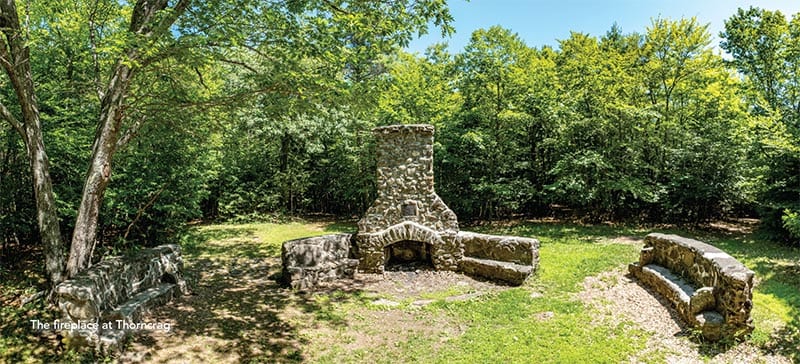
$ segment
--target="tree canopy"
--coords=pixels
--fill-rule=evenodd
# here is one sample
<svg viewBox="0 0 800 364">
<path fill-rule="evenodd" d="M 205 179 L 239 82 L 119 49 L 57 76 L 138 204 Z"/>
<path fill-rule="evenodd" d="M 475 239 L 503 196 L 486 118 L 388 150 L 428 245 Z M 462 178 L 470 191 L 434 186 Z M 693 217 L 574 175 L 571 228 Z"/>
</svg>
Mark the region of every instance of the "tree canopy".
<svg viewBox="0 0 800 364">
<path fill-rule="evenodd" d="M 800 227 L 800 18 L 757 8 L 741 9 L 726 21 L 720 46 L 730 57 L 716 51 L 706 25 L 697 19 L 654 19 L 648 28 L 627 34 L 615 24 L 602 36 L 573 32 L 555 48 L 528 46 L 511 28 L 476 29 L 465 49 L 451 55 L 444 45 L 433 46 L 420 56 L 402 50 L 412 38 L 433 28 L 448 34 L 452 19 L 443 0 L 405 1 L 266 1 L 234 0 L 194 1 L 49 1 L 3 3 L 0 15 L 0 57 L 6 76 L 0 79 L 0 186 L 0 238 L 4 243 L 43 244 L 48 249 L 50 280 L 57 281 L 99 258 L 134 245 L 169 241 L 189 221 L 199 219 L 253 219 L 320 213 L 349 217 L 361 215 L 375 195 L 372 127 L 397 123 L 429 123 L 436 126 L 435 166 L 437 190 L 463 221 L 568 212 L 588 219 L 696 223 L 731 215 L 760 217 L 777 238 L 798 242 Z"/>
</svg>

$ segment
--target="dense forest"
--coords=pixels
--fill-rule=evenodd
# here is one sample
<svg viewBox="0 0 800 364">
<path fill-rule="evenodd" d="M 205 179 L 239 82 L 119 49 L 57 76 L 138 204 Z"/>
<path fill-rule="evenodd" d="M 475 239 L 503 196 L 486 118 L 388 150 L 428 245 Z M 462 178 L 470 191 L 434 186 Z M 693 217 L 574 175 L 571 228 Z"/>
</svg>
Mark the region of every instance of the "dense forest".
<svg viewBox="0 0 800 364">
<path fill-rule="evenodd" d="M 137 244 L 154 244 L 170 239 L 190 220 L 250 220 L 322 213 L 345 217 L 359 216 L 375 197 L 372 127 L 398 123 L 430 123 L 436 126 L 435 164 L 437 191 L 462 221 L 569 212 L 591 220 L 698 223 L 727 216 L 757 216 L 776 239 L 797 243 L 800 233 L 800 17 L 751 7 L 730 15 L 717 45 L 701 19 L 653 19 L 649 28 L 630 32 L 610 24 L 606 35 L 572 34 L 555 48 L 526 45 L 514 31 L 497 26 L 474 31 L 467 47 L 452 55 L 444 44 L 432 47 L 420 56 L 402 50 L 420 31 L 452 32 L 446 4 L 440 0 L 376 2 L 313 1 L 257 2 L 246 1 L 109 1 L 77 2 L 51 0 L 2 4 L 0 59 L 5 72 L 0 89 L 0 241 L 4 247 L 42 244 L 54 262 L 70 260 L 67 274 L 86 265 L 87 260 Z M 60 281 L 59 263 L 47 264 L 51 280 Z"/>
</svg>

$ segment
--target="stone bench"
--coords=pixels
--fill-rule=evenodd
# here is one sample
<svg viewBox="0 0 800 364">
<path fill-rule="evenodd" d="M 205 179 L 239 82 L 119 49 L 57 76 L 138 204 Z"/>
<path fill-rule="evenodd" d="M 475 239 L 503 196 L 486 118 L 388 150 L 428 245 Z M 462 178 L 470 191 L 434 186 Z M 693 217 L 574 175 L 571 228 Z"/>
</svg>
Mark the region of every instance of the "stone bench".
<svg viewBox="0 0 800 364">
<path fill-rule="evenodd" d="M 350 258 L 350 253 L 352 234 L 333 234 L 321 236 L 297 239 L 284 242 L 282 246 L 281 256 L 283 265 L 281 279 L 283 283 L 295 289 L 304 290 L 314 288 L 318 283 L 334 280 L 340 278 L 352 278 L 359 264 L 359 260 Z"/>
<path fill-rule="evenodd" d="M 538 265 L 539 253 L 539 240 L 530 238 L 511 236 L 499 236 L 462 231 L 457 234 L 457 243 L 463 247 L 463 256 L 459 262 L 459 270 L 468 275 L 475 275 L 486 278 L 500 280 L 515 285 L 521 285 L 535 270 Z"/>
<path fill-rule="evenodd" d="M 62 315 L 60 323 L 77 326 L 82 328 L 64 330 L 74 345 L 89 344 L 100 350 L 119 350 L 128 332 L 123 328 L 140 322 L 144 314 L 154 307 L 169 302 L 176 294 L 189 294 L 183 275 L 183 263 L 179 245 L 163 245 L 154 248 L 144 249 L 132 255 L 107 259 L 81 272 L 56 287 L 57 302 Z M 96 325 L 87 329 L 87 324 Z"/>
<path fill-rule="evenodd" d="M 672 303 L 681 318 L 691 326 L 700 329 L 704 338 L 711 341 L 716 341 L 722 338 L 739 338 L 752 332 L 753 328 L 750 312 L 752 307 L 752 292 L 754 272 L 723 251 L 708 244 L 674 235 L 651 233 L 645 239 L 645 245 L 641 252 L 639 262 L 630 264 L 629 270 L 642 284 L 651 288 Z"/>
</svg>

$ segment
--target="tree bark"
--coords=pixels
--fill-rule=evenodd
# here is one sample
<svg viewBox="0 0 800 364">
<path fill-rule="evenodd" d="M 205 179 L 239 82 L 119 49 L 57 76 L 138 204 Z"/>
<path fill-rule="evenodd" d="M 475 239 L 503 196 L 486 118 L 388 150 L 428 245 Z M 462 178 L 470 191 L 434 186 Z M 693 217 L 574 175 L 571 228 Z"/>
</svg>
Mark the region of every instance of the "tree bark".
<svg viewBox="0 0 800 364">
<path fill-rule="evenodd" d="M 35 92 L 30 62 L 30 53 L 22 34 L 14 0 L 0 0 L 0 27 L 2 34 L 0 41 L 0 62 L 9 78 L 21 108 L 22 122 L 18 121 L 4 105 L 0 105 L 0 113 L 21 135 L 25 144 L 31 172 L 37 211 L 37 221 L 44 250 L 46 271 L 52 289 L 64 279 L 63 271 L 64 265 L 64 245 L 61 239 L 59 223 L 49 170 L 49 159 L 45 150 L 42 133 L 40 117 Z"/>
</svg>

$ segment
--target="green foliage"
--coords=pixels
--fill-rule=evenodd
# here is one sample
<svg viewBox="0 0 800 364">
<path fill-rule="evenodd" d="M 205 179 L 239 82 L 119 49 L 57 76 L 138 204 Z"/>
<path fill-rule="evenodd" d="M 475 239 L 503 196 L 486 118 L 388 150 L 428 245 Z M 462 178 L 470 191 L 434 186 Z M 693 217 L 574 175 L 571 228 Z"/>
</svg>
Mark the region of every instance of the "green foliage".
<svg viewBox="0 0 800 364">
<path fill-rule="evenodd" d="M 435 165 L 437 191 L 463 220 L 544 214 L 561 207 L 591 219 L 625 219 L 697 223 L 729 214 L 750 214 L 758 209 L 765 223 L 785 239 L 798 239 L 796 211 L 800 211 L 800 130 L 800 18 L 756 8 L 740 10 L 727 21 L 721 46 L 733 57 L 727 61 L 713 51 L 707 27 L 695 19 L 656 19 L 641 33 L 624 33 L 616 24 L 602 37 L 573 32 L 555 48 L 530 48 L 513 31 L 499 26 L 476 30 L 464 50 L 454 56 L 438 44 L 419 56 L 398 49 L 433 25 L 448 34 L 452 20 L 444 1 L 291 1 L 265 4 L 249 0 L 193 2 L 168 33 L 156 40 L 132 37 L 126 29 L 134 4 L 104 0 L 91 4 L 50 1 L 33 3 L 27 8 L 33 69 L 63 234 L 68 235 L 78 206 L 100 107 L 99 89 L 123 51 L 137 45 L 136 77 L 130 87 L 121 136 L 136 135 L 117 154 L 101 216 L 102 248 L 114 251 L 135 242 L 158 243 L 180 230 L 183 222 L 203 217 L 250 221 L 270 216 L 321 213 L 351 216 L 362 213 L 375 196 L 372 127 L 395 123 L 430 123 L 436 126 Z M 10 127 L 2 127 L 0 229 L 4 240 L 36 240 L 23 148 Z M 2 101 L 15 98 L 4 83 Z"/>
<path fill-rule="evenodd" d="M 154 26 L 155 36 L 128 31 L 136 2 L 101 1 L 77 4 L 56 0 L 22 6 L 39 104 L 64 239 L 69 241 L 80 199 L 109 71 L 122 61 L 136 74 L 125 96 L 117 154 L 108 169 L 113 179 L 103 195 L 99 233 L 100 252 L 123 250 L 133 244 L 158 244 L 178 232 L 186 221 L 202 217 L 261 216 L 279 211 L 292 214 L 308 211 L 348 213 L 365 209 L 372 193 L 370 141 L 363 135 L 375 122 L 364 117 L 377 103 L 377 90 L 384 72 L 383 58 L 433 26 L 449 34 L 452 19 L 444 1 L 297 1 L 268 3 L 247 0 L 191 2 L 185 12 L 162 11 L 157 18 L 178 17 L 169 31 Z M 6 124 L 0 131 L 5 143 L 2 152 L 0 226 L 3 241 L 35 241 L 35 229 L 26 222 L 34 221 L 23 151 Z M 14 100 L 3 80 L 1 101 Z"/>
<path fill-rule="evenodd" d="M 785 210 L 782 219 L 784 228 L 791 233 L 793 237 L 800 240 L 800 215 L 797 211 Z"/>
<path fill-rule="evenodd" d="M 625 34 L 615 25 L 601 40 L 578 32 L 561 42 L 559 50 L 529 48 L 511 31 L 497 27 L 476 31 L 466 49 L 454 60 L 453 75 L 438 82 L 457 84 L 453 92 L 463 100 L 449 122 L 439 127 L 438 180 L 440 193 L 462 218 L 488 218 L 534 212 L 552 204 L 577 208 L 581 214 L 596 218 L 644 218 L 656 220 L 699 222 L 718 216 L 744 203 L 746 171 L 752 166 L 741 162 L 746 151 L 744 140 L 748 133 L 735 77 L 725 68 L 722 59 L 709 48 L 710 35 L 695 19 L 668 20 L 656 19 L 645 35 Z"/>
<path fill-rule="evenodd" d="M 276 211 L 288 214 L 295 214 L 305 211 L 348 214 L 365 209 L 374 193 L 373 181 L 370 177 L 374 170 L 371 157 L 371 142 L 362 132 L 372 126 L 354 118 L 351 112 L 320 107 L 312 113 L 280 118 L 275 122 L 270 122 L 269 115 L 250 115 L 239 120 L 246 120 L 223 133 L 221 168 L 210 197 L 218 208 L 219 216 L 228 219 L 252 213 L 264 215 Z"/>
<path fill-rule="evenodd" d="M 800 98 L 798 76 L 800 68 L 800 14 L 795 14 L 790 22 L 779 12 L 751 7 L 747 10 L 741 9 L 725 22 L 725 30 L 721 35 L 724 39 L 721 46 L 733 55 L 732 64 L 746 77 L 745 88 L 750 108 L 751 125 L 756 136 L 750 140 L 750 159 L 754 170 L 753 177 L 763 182 L 756 190 L 764 225 L 774 235 L 785 240 L 792 239 L 796 243 L 798 238 L 791 212 L 800 210 L 800 153 L 797 147 L 800 143 Z"/>
<path fill-rule="evenodd" d="M 4 124 L 0 126 L 0 175 L 0 259 L 7 253 L 5 247 L 10 244 L 31 241 L 37 237 L 38 229 L 35 223 L 35 202 L 31 194 L 29 169 L 24 148 L 18 134 L 12 129 Z"/>
</svg>

